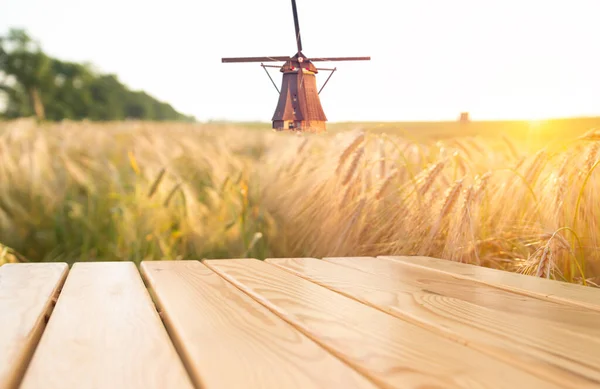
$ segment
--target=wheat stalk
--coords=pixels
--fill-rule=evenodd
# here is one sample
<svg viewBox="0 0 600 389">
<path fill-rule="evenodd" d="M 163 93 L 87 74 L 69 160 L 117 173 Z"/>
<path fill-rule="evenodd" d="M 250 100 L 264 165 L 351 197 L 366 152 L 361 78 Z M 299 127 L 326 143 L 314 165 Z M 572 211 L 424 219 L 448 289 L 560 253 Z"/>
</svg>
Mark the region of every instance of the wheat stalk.
<svg viewBox="0 0 600 389">
<path fill-rule="evenodd" d="M 364 153 L 364 147 L 362 147 L 356 152 L 355 156 L 352 161 L 342 182 L 342 185 L 346 185 L 350 180 L 354 174 L 358 166 L 359 161 L 363 155 Z"/>
<path fill-rule="evenodd" d="M 461 178 L 454 183 L 446 192 L 446 195 L 436 221 L 430 232 L 429 237 L 424 241 L 430 244 L 437 235 L 439 231 L 442 222 L 445 217 L 449 215 L 452 209 L 456 203 L 460 195 L 464 179 Z M 423 245 L 419 254 L 420 255 L 425 255 L 429 247 Z"/>
<path fill-rule="evenodd" d="M 344 149 L 339 158 L 336 170 L 336 174 L 340 172 L 346 160 L 362 143 L 365 139 L 365 135 L 362 131 L 353 141 L 349 146 Z"/>
<path fill-rule="evenodd" d="M 397 178 L 399 175 L 399 171 L 395 171 L 395 172 L 390 174 L 383 183 L 380 188 L 376 194 L 375 199 L 380 200 L 383 196 L 388 188 L 391 184 L 393 180 Z"/>
<path fill-rule="evenodd" d="M 597 159 L 598 152 L 600 148 L 600 142 L 594 142 L 588 150 L 585 160 L 584 164 L 586 167 L 586 171 L 590 171 Z"/>
<path fill-rule="evenodd" d="M 433 166 L 429 169 L 426 175 L 423 179 L 423 184 L 420 189 L 419 192 L 420 195 L 423 196 L 429 191 L 434 182 L 441 172 L 445 164 L 445 161 L 440 161 Z"/>
<path fill-rule="evenodd" d="M 386 176 L 386 164 L 385 143 L 383 139 L 379 139 L 379 178 L 382 179 Z"/>
</svg>

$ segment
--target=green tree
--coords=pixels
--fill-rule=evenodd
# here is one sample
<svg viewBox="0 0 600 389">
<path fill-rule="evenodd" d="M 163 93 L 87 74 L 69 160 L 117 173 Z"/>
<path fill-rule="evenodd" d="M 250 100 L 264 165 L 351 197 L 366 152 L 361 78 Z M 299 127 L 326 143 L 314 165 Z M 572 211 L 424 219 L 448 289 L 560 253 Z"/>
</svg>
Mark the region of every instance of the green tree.
<svg viewBox="0 0 600 389">
<path fill-rule="evenodd" d="M 38 43 L 32 40 L 25 31 L 17 29 L 10 29 L 7 37 L 0 37 L 0 71 L 6 76 L 13 76 L 18 84 L 11 87 L 12 91 L 8 91 L 9 99 L 18 96 L 17 104 L 25 104 L 23 93 L 26 94 L 30 108 L 40 120 L 45 118 L 45 112 L 42 97 L 42 91 L 49 89 L 51 69 L 51 59 L 43 53 Z M 14 108 L 18 112 L 28 112 L 24 107 Z M 7 90 L 5 85 L 3 90 Z"/>
<path fill-rule="evenodd" d="M 65 119 L 77 120 L 86 119 L 99 121 L 133 119 L 162 121 L 169 120 L 195 121 L 195 118 L 184 115 L 178 112 L 169 104 L 158 100 L 143 91 L 132 91 L 119 81 L 117 76 L 112 74 L 99 74 L 92 69 L 91 65 L 64 61 L 47 56 L 42 50 L 40 45 L 36 42 L 23 30 L 11 29 L 6 37 L 0 36 L 0 89 L 4 94 L 6 102 L 3 117 L 12 118 L 35 115 L 40 119 L 57 121 Z"/>
</svg>

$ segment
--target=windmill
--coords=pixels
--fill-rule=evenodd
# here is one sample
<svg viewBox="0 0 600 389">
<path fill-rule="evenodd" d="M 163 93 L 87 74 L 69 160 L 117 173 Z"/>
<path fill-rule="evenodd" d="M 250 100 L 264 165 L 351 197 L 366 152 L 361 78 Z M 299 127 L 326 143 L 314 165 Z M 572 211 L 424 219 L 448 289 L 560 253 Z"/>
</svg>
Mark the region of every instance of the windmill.
<svg viewBox="0 0 600 389">
<path fill-rule="evenodd" d="M 294 56 L 252 57 L 222 58 L 222 63 L 260 62 L 279 94 L 279 99 L 272 120 L 272 127 L 278 131 L 289 130 L 311 132 L 323 132 L 326 128 L 325 124 L 327 120 L 320 101 L 319 95 L 337 68 L 317 68 L 312 62 L 347 61 L 370 60 L 370 57 L 346 57 L 308 58 L 302 52 L 302 45 L 296 5 L 296 1 L 292 0 L 292 6 L 296 36 L 297 52 Z M 279 68 L 282 74 L 281 90 L 279 90 L 266 68 Z M 319 70 L 331 71 L 321 89 L 317 90 L 316 75 Z M 281 66 L 265 65 L 264 62 L 285 62 Z"/>
</svg>

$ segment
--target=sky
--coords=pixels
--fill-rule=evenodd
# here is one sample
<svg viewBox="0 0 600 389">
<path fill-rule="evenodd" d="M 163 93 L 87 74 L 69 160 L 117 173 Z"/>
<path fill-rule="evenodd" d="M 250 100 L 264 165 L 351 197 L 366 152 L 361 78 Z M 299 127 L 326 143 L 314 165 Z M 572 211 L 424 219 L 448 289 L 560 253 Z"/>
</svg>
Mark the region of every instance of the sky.
<svg viewBox="0 0 600 389">
<path fill-rule="evenodd" d="M 475 120 L 512 119 L 535 119 L 576 116 L 600 116 L 600 0 L 297 0 L 304 55 L 309 57 L 342 56 L 371 56 L 371 61 L 322 63 L 318 66 L 338 68 L 319 97 L 329 121 L 385 121 L 456 120 L 462 111 L 468 111 Z M 0 34 L 12 27 L 25 28 L 50 55 L 66 60 L 92 63 L 99 71 L 117 74 L 120 80 L 132 89 L 143 90 L 186 114 L 194 115 L 198 120 L 270 121 L 279 96 L 259 63 L 221 63 L 221 57 L 254 56 L 290 56 L 296 53 L 291 0 L 113 0 L 93 1 L 71 0 L 0 0 Z M 281 73 L 276 69 L 269 70 L 277 85 L 281 82 Z M 329 73 L 319 72 L 316 83 L 321 87 Z"/>
</svg>

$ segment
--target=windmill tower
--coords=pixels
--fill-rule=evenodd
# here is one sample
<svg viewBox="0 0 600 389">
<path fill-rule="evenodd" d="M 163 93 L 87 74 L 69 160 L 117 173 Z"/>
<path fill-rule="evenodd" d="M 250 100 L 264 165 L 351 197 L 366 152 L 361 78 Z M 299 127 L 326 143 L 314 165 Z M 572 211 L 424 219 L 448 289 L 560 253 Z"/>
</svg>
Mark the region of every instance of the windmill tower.
<svg viewBox="0 0 600 389">
<path fill-rule="evenodd" d="M 279 94 L 279 99 L 272 120 L 272 127 L 278 131 L 289 130 L 308 132 L 322 132 L 326 130 L 326 124 L 327 119 L 320 101 L 319 95 L 337 68 L 317 68 L 312 62 L 371 60 L 370 57 L 346 57 L 308 58 L 302 52 L 302 45 L 296 5 L 296 1 L 292 0 L 292 6 L 296 36 L 297 52 L 294 56 L 252 57 L 222 58 L 222 63 L 260 62 Z M 281 68 L 279 72 L 283 73 L 281 85 L 281 89 L 279 89 L 267 71 L 267 67 Z M 332 71 L 320 90 L 317 88 L 316 75 L 321 70 Z M 278 66 L 264 64 L 264 62 L 285 62 Z"/>
</svg>

